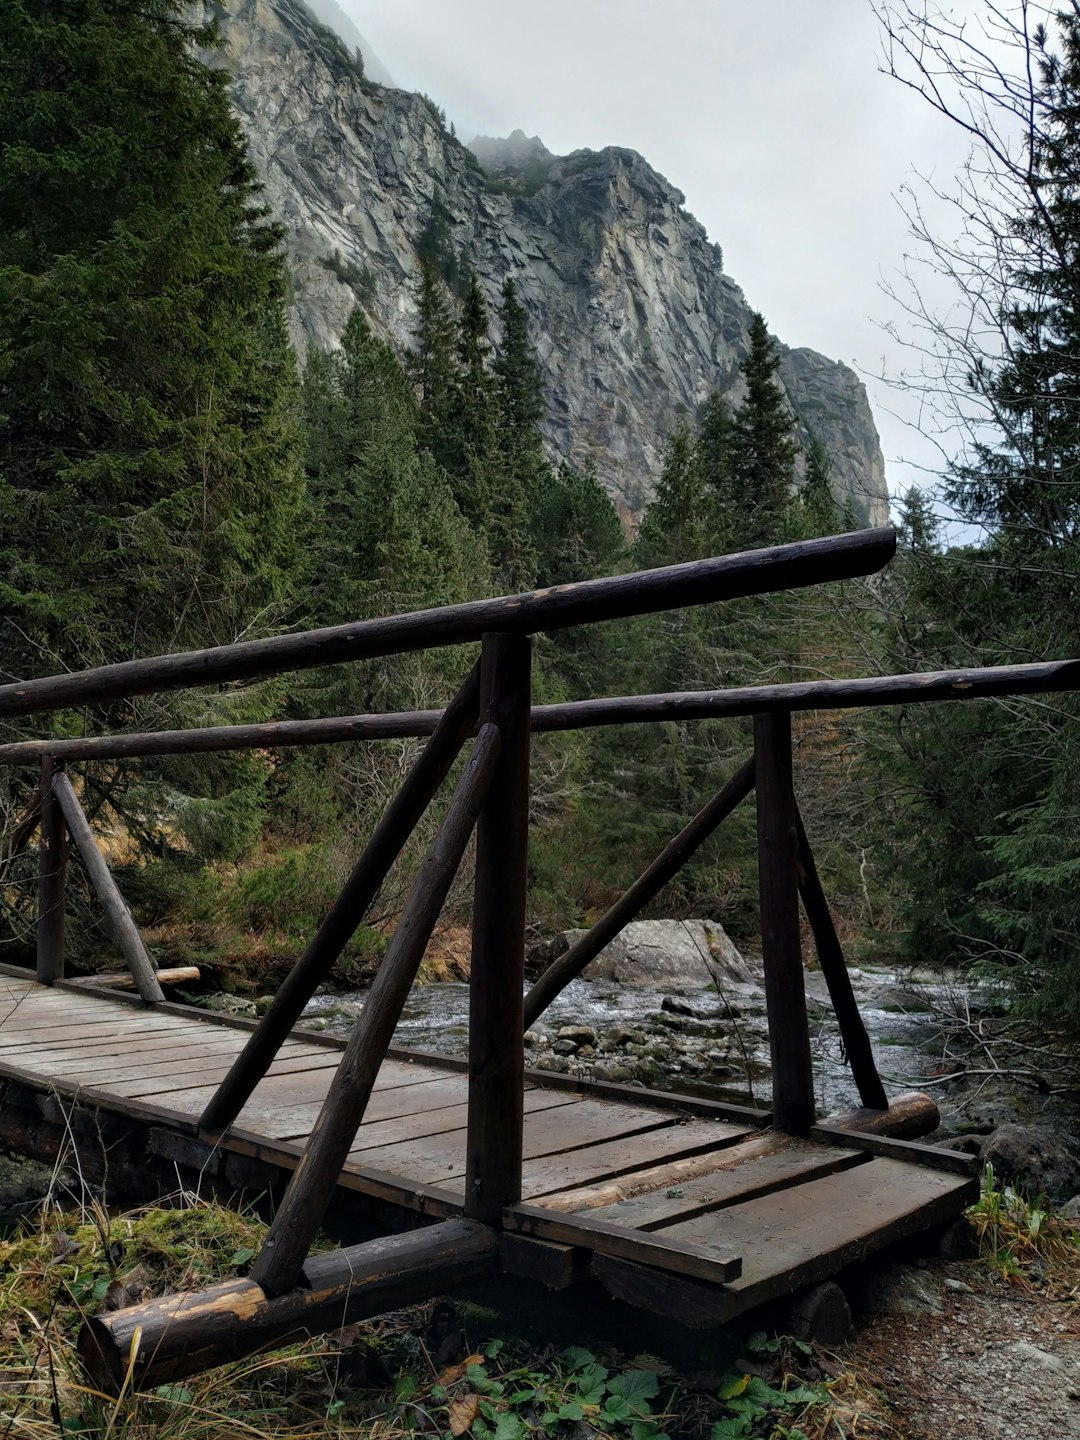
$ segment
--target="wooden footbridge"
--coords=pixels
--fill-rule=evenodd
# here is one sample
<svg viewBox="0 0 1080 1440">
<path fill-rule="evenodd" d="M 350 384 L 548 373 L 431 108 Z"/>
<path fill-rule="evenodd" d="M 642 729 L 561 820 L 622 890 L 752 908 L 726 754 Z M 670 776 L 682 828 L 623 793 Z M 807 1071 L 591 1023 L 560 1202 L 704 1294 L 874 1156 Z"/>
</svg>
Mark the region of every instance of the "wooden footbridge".
<svg viewBox="0 0 1080 1440">
<path fill-rule="evenodd" d="M 433 647 L 481 642 L 481 657 L 446 710 L 0 745 L 0 764 L 40 766 L 39 812 L 22 825 L 23 840 L 41 824 L 37 972 L 0 967 L 0 1085 L 88 1107 L 104 1125 L 112 1116 L 202 1148 L 205 1155 L 255 1158 L 292 1174 L 250 1275 L 88 1321 L 80 1349 L 98 1384 L 146 1386 L 507 1271 L 567 1291 L 589 1278 L 620 1299 L 693 1324 L 718 1324 L 763 1301 L 800 1290 L 892 1240 L 950 1220 L 978 1194 L 968 1157 L 913 1142 L 937 1122 L 927 1097 L 886 1100 L 793 795 L 791 712 L 1076 688 L 1080 662 L 531 705 L 532 633 L 870 574 L 892 558 L 896 538 L 887 530 L 860 532 L 520 595 L 182 654 L 160 656 L 0 687 L 0 719 Z M 430 736 L 308 947 L 258 1023 L 229 1020 L 165 1001 L 159 977 L 95 841 L 67 767 L 120 757 L 405 737 Z M 774 1086 L 771 1112 L 527 1070 L 523 1031 L 751 792 L 756 793 L 763 957 Z M 754 753 L 603 918 L 526 992 L 523 978 L 531 731 L 721 715 L 754 716 Z M 467 745 L 469 755 L 353 1032 L 345 1042 L 297 1029 L 304 1008 L 363 919 L 402 846 Z M 392 1050 L 393 1031 L 473 829 L 477 829 L 468 1060 Z M 138 992 L 128 997 L 64 979 L 64 889 L 69 840 L 73 841 L 106 911 Z M 864 1109 L 820 1124 L 815 1114 L 798 911 L 801 895 Z M 381 1202 L 394 1233 L 343 1249 L 309 1254 L 334 1195 L 343 1189 Z"/>
</svg>

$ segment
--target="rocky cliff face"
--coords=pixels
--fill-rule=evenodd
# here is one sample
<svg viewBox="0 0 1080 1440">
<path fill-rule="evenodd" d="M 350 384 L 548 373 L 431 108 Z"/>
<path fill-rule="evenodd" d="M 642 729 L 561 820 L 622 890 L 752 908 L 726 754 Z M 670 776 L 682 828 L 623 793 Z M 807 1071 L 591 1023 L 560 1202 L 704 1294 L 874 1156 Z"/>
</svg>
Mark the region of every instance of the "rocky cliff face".
<svg viewBox="0 0 1080 1440">
<path fill-rule="evenodd" d="M 635 152 L 614 148 L 553 158 L 540 143 L 513 136 L 509 142 L 476 141 L 492 172 L 448 131 L 435 106 L 423 97 L 364 81 L 347 48 L 297 0 L 236 0 L 228 13 L 218 12 L 225 45 L 211 60 L 232 71 L 232 93 L 272 207 L 285 223 L 295 288 L 290 312 L 298 345 L 335 343 L 353 306 L 361 304 L 376 327 L 404 347 L 413 327 L 417 243 L 433 221 L 442 226 L 455 252 L 476 270 L 493 304 L 505 277 L 512 276 L 531 317 L 533 337 L 546 371 L 549 412 L 546 435 L 555 454 L 593 463 L 611 493 L 632 511 L 648 499 L 661 466 L 664 442 L 680 415 L 691 414 L 713 386 L 738 401 L 750 311 L 739 287 L 723 271 L 720 250 L 683 206 L 684 197 Z M 831 453 L 837 487 L 864 523 L 881 523 L 886 507 L 883 461 L 865 391 L 852 371 L 809 350 L 785 350 L 781 376 L 803 429 L 816 433 Z"/>
</svg>

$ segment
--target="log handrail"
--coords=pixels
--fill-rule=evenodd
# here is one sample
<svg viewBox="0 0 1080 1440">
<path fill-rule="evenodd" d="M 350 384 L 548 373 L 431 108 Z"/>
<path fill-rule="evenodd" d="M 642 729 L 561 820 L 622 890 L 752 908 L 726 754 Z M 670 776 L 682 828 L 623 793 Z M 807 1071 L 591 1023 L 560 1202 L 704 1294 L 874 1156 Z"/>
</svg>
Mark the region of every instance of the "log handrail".
<svg viewBox="0 0 1080 1440">
<path fill-rule="evenodd" d="M 253 679 L 290 671 L 478 641 L 488 632 L 502 631 L 523 635 L 851 578 L 879 571 L 896 553 L 896 531 L 890 527 L 849 533 L 523 593 L 188 652 L 155 656 L 0 686 L 0 719 L 121 699 L 171 689 Z"/>
<path fill-rule="evenodd" d="M 1066 692 L 1080 688 L 1080 659 L 837 680 L 826 680 L 632 696 L 618 696 L 533 706 L 531 732 L 548 733 L 604 726 L 746 716 L 776 710 L 831 710 L 924 703 L 944 703 L 1008 695 Z M 72 739 L 19 741 L 0 746 L 0 765 L 38 765 L 46 755 L 62 761 L 84 761 L 199 752 L 310 745 L 348 741 L 429 737 L 435 730 L 443 712 L 431 709 L 383 715 L 361 715 L 153 732 L 138 732 Z"/>
</svg>

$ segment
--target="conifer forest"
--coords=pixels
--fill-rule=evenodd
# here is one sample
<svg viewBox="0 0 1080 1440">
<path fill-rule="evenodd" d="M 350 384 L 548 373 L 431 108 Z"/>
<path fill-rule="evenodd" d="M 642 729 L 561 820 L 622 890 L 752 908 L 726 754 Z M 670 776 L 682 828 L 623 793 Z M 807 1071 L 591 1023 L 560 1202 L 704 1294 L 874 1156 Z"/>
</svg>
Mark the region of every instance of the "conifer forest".
<svg viewBox="0 0 1080 1440">
<path fill-rule="evenodd" d="M 220 70 L 204 63 L 216 34 L 176 0 L 0 0 L 0 677 L 5 683 L 119 660 L 571 582 L 839 532 L 859 523 L 832 483 L 829 448 L 795 418 L 778 379 L 779 354 L 764 317 L 754 313 L 733 401 L 716 391 L 671 418 L 654 498 L 635 512 L 616 505 L 591 466 L 554 453 L 541 432 L 549 401 L 529 310 L 511 276 L 493 296 L 434 213 L 407 281 L 417 317 L 407 348 L 392 344 L 358 298 L 338 346 L 297 352 L 289 339 L 283 221 L 263 193 Z M 943 321 L 929 332 L 941 403 L 964 418 L 966 441 L 935 481 L 896 500 L 900 552 L 883 577 L 555 634 L 537 642 L 539 701 L 1068 658 L 1080 647 L 1080 10 L 1071 5 L 1044 27 L 1011 36 L 1015 76 L 978 70 L 944 31 L 924 32 L 970 102 L 983 188 L 967 253 L 942 255 L 986 323 L 958 335 Z M 852 953 L 973 971 L 1014 1014 L 1080 1044 L 1080 732 L 1073 694 L 958 705 L 797 715 L 797 791 L 839 927 Z M 198 964 L 211 985 L 271 988 L 304 946 L 420 743 L 396 743 L 107 761 L 86 767 L 84 803 L 160 963 Z M 537 736 L 534 747 L 528 927 L 535 941 L 595 918 L 735 769 L 749 749 L 750 721 L 712 721 Z M 431 708 L 451 697 L 469 662 L 450 649 L 6 723 L 2 740 Z M 752 816 L 737 813 L 652 906 L 651 915 L 717 917 L 737 941 L 753 946 L 757 890 Z M 32 773 L 1 771 L 0 954 L 25 964 L 33 946 L 34 848 L 21 823 L 34 804 Z M 343 985 L 373 974 L 436 813 L 412 840 L 338 969 Z M 105 968 L 109 937 L 73 876 L 67 938 L 75 968 Z M 897 73 L 927 88 L 911 12 L 880 5 Z M 452 893 L 444 924 L 468 923 L 465 880 Z"/>
</svg>

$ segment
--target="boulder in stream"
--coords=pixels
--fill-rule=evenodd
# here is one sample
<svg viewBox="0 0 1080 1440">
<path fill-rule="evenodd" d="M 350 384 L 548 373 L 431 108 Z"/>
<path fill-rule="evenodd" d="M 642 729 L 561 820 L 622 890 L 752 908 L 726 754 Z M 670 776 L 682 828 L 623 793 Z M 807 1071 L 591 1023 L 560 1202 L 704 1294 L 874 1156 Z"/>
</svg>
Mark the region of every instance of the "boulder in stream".
<svg viewBox="0 0 1080 1440">
<path fill-rule="evenodd" d="M 590 963 L 584 977 L 591 980 L 609 979 L 623 984 L 662 988 L 670 985 L 700 988 L 715 981 L 724 986 L 756 987 L 757 982 L 740 953 L 717 921 L 697 920 L 649 920 L 632 922 Z M 552 946 L 553 958 L 564 951 L 586 932 L 580 930 L 562 932 Z"/>
</svg>

